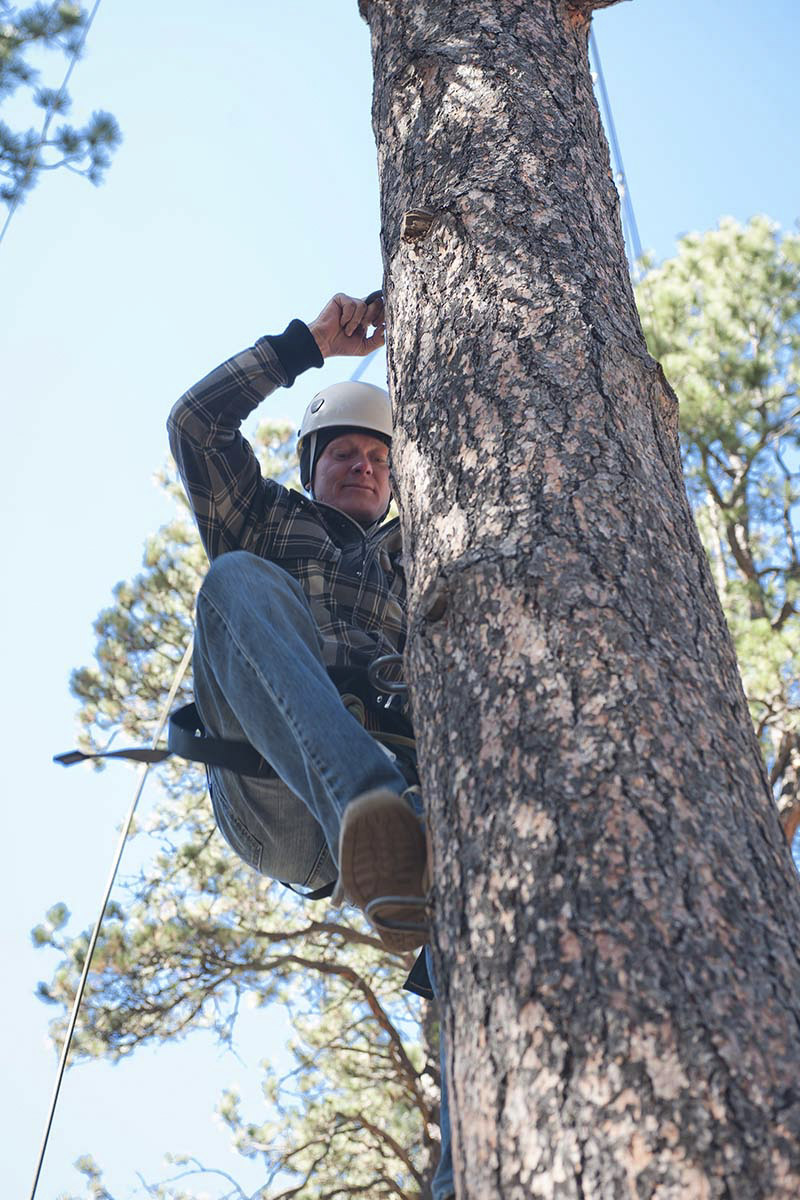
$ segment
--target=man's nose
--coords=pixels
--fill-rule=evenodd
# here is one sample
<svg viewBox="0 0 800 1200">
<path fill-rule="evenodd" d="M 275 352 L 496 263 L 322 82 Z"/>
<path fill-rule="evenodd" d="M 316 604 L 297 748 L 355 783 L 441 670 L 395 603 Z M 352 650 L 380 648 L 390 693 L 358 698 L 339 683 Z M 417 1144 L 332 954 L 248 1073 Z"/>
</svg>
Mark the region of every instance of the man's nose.
<svg viewBox="0 0 800 1200">
<path fill-rule="evenodd" d="M 365 457 L 360 457 L 353 463 L 353 470 L 358 473 L 369 474 L 373 474 L 373 467 L 368 457 L 364 456 Z"/>
</svg>

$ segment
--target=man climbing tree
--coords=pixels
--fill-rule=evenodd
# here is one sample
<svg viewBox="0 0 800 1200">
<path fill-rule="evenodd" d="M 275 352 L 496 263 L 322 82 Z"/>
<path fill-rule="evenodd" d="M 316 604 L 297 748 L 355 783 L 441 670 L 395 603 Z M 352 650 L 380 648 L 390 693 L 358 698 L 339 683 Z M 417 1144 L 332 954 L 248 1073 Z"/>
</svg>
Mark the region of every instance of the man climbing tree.
<svg viewBox="0 0 800 1200">
<path fill-rule="evenodd" d="M 386 655 L 397 658 L 405 643 L 405 582 L 397 521 L 383 525 L 391 500 L 389 465 L 392 430 L 388 394 L 373 385 L 349 381 L 321 390 L 308 405 L 299 434 L 300 475 L 310 499 L 262 476 L 255 454 L 238 429 L 245 415 L 280 385 L 291 386 L 298 373 L 336 354 L 362 355 L 383 344 L 383 305 L 380 293 L 363 301 L 337 294 L 309 326 L 295 319 L 282 335 L 268 336 L 220 366 L 181 398 L 169 417 L 170 444 L 212 565 L 198 595 L 194 661 L 195 699 L 207 733 L 230 744 L 249 744 L 262 757 L 253 770 L 220 759 L 210 768 L 212 803 L 220 831 L 242 860 L 269 877 L 312 889 L 312 899 L 336 890 L 368 915 L 389 950 L 413 950 L 428 940 L 424 909 L 428 884 L 426 843 L 416 778 L 412 726 L 377 692 L 367 670 Z M 452 1196 L 446 1105 L 442 1100 L 442 1161 L 433 1185 L 434 1200 Z M 430 984 L 422 959 L 408 983 L 429 994 Z M 418 916 L 409 926 L 409 903 Z"/>
<path fill-rule="evenodd" d="M 278 1126 L 261 1111 L 226 1096 L 220 1109 L 242 1152 L 263 1162 L 264 1179 L 288 1169 L 303 1193 L 325 1195 L 345 1180 L 349 1196 L 425 1195 L 426 1162 L 438 1159 L 432 1103 L 433 1044 L 421 1054 L 402 1014 L 412 1000 L 391 981 L 403 955 L 378 953 L 361 926 L 318 905 L 305 905 L 236 864 L 211 833 L 201 774 L 175 760 L 161 771 L 167 788 L 155 823 L 159 847 L 143 874 L 130 881 L 118 913 L 107 916 L 87 995 L 75 1053 L 119 1059 L 140 1046 L 169 1044 L 213 1011 L 215 1033 L 226 1046 L 245 996 L 263 1003 L 291 991 L 291 1011 L 302 1015 L 294 1040 L 295 1068 L 283 1081 L 270 1074 L 261 1087 L 279 1098 L 281 1117 Z M 744 227 L 723 220 L 719 229 L 681 239 L 676 257 L 647 273 L 640 303 L 651 349 L 663 360 L 681 395 L 682 456 L 692 503 L 737 650 L 751 708 L 779 805 L 797 792 L 782 744 L 797 731 L 796 681 L 800 675 L 797 613 L 784 619 L 786 601 L 795 599 L 797 496 L 797 370 L 800 239 L 760 217 Z M 73 683 L 90 749 L 98 751 L 122 725 L 128 738 L 145 742 L 162 707 L 191 627 L 194 599 L 208 562 L 181 518 L 149 540 L 144 574 L 117 587 L 113 604 L 97 617 L 97 664 L 74 672 Z M 40 993 L 52 1004 L 70 1007 L 87 935 L 64 932 L 65 910 L 57 905 L 35 933 L 35 942 L 58 950 L 60 965 Z M 294 474 L 290 428 L 267 423 L 257 433 L 262 473 L 286 483 Z M 761 605 L 750 603 L 752 583 L 726 543 L 730 512 L 756 572 Z M 354 989 L 367 999 L 355 1028 L 349 1001 Z M 87 1125 L 87 1146 L 104 1154 Z M 434 1020 L 433 1006 L 419 1006 L 427 1024 Z M 64 1029 L 59 1016 L 52 1030 L 56 1042 Z M 727 485 L 723 467 L 739 474 Z M 338 1117 L 331 1136 L 331 1107 Z M 393 1162 L 385 1147 L 399 1148 Z"/>
<path fill-rule="evenodd" d="M 800 964 L 794 944 L 800 909 L 797 880 L 776 815 L 717 597 L 689 509 L 680 468 L 675 397 L 644 345 L 625 265 L 615 194 L 587 63 L 591 0 L 462 0 L 360 0 L 372 33 L 390 372 L 396 433 L 393 449 L 409 578 L 408 674 L 420 746 L 422 783 L 432 824 L 435 942 L 449 1045 L 458 1197 L 791 1196 L 798 1194 Z"/>
</svg>

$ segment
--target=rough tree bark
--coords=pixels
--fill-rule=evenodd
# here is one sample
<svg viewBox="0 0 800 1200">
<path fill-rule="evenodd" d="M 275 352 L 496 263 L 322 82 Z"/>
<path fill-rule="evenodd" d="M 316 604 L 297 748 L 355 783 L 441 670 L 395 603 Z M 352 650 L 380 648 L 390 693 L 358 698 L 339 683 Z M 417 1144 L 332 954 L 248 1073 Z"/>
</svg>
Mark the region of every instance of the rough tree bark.
<svg viewBox="0 0 800 1200">
<path fill-rule="evenodd" d="M 395 456 L 410 577 L 409 671 L 432 829 L 435 869 L 435 944 L 450 1042 L 458 1198 L 785 1197 L 800 1195 L 798 884 L 769 792 L 727 631 L 681 481 L 675 397 L 645 348 L 626 271 L 617 201 L 587 65 L 589 5 L 546 0 L 360 0 L 372 33 L 391 378 L 397 425 Z"/>
</svg>

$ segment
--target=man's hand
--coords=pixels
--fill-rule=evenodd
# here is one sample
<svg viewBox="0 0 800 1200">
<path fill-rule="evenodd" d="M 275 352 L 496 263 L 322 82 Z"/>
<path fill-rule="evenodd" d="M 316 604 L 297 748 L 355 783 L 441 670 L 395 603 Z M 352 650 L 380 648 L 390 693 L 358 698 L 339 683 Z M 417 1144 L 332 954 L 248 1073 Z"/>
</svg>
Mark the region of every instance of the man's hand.
<svg viewBox="0 0 800 1200">
<path fill-rule="evenodd" d="M 367 305 L 364 301 L 338 292 L 326 305 L 318 317 L 308 327 L 316 341 L 323 358 L 339 355 L 364 356 L 383 345 L 385 340 L 384 308 L 382 296 Z M 368 337 L 367 332 L 371 325 L 375 331 Z"/>
</svg>

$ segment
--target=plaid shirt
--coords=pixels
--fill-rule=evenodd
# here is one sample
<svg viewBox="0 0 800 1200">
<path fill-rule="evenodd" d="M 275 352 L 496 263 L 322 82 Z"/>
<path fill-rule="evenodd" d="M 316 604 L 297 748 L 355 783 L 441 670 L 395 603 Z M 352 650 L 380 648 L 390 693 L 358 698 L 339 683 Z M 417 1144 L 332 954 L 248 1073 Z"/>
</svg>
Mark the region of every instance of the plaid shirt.
<svg viewBox="0 0 800 1200">
<path fill-rule="evenodd" d="M 290 386 L 294 378 L 273 344 L 281 339 L 260 338 L 255 345 L 226 361 L 183 395 L 174 407 L 168 421 L 170 444 L 197 522 L 202 542 L 211 560 L 228 551 L 240 548 L 276 563 L 292 575 L 302 586 L 324 641 L 323 657 L 327 667 L 365 667 L 375 656 L 402 651 L 406 634 L 406 592 L 399 521 L 363 528 L 346 514 L 263 477 L 254 452 L 239 431 L 240 424 L 253 409 L 279 386 Z"/>
</svg>

